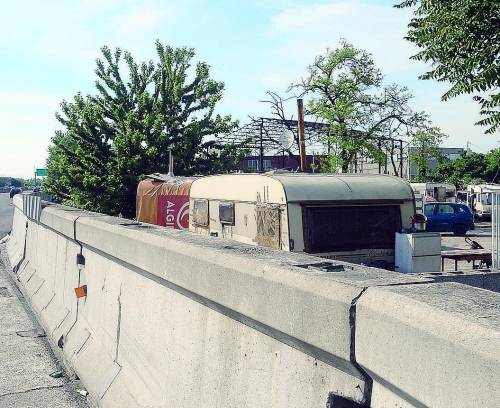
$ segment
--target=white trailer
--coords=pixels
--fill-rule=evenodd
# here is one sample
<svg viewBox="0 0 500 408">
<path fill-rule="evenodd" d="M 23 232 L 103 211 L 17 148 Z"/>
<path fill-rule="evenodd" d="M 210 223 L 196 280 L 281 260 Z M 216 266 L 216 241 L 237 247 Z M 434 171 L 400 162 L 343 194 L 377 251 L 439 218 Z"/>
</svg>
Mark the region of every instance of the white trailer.
<svg viewBox="0 0 500 408">
<path fill-rule="evenodd" d="M 491 218 L 492 204 L 492 193 L 500 192 L 500 184 L 481 184 L 477 185 L 467 185 L 467 204 L 473 213 L 480 218 Z"/>
<path fill-rule="evenodd" d="M 428 183 L 411 183 L 411 186 L 414 191 L 422 196 L 424 202 L 428 201 L 431 197 L 431 201 L 446 202 L 456 202 L 456 188 L 453 184 L 449 183 L 430 182 Z"/>
<path fill-rule="evenodd" d="M 394 265 L 395 232 L 412 227 L 412 217 L 415 213 L 414 193 L 408 182 L 396 177 L 384 175 L 348 175 L 304 174 L 275 172 L 263 174 L 238 174 L 203 177 L 192 182 L 190 194 L 190 231 L 200 234 L 231 238 L 241 242 L 287 251 L 304 252 L 327 258 L 389 268 Z"/>
</svg>

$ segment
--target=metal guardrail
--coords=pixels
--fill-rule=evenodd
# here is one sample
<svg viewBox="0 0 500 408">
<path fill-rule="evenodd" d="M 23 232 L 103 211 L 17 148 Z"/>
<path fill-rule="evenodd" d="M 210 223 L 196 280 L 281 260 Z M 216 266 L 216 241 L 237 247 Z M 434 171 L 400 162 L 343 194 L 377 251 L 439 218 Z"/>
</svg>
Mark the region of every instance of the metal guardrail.
<svg viewBox="0 0 500 408">
<path fill-rule="evenodd" d="M 40 221 L 41 211 L 42 207 L 41 205 L 42 199 L 40 196 L 28 194 L 22 194 L 23 204 L 23 212 L 28 218 L 38 222 Z"/>
<path fill-rule="evenodd" d="M 500 269 L 500 193 L 493 193 L 492 196 L 492 233 L 492 264 L 493 268 Z"/>
</svg>

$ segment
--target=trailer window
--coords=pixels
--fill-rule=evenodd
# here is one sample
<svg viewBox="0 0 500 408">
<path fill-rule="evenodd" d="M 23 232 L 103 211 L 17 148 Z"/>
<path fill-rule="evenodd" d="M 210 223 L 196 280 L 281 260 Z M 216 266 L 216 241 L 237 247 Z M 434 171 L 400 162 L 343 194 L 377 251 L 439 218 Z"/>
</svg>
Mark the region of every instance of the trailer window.
<svg viewBox="0 0 500 408">
<path fill-rule="evenodd" d="M 311 253 L 332 252 L 337 251 L 375 248 L 379 249 L 394 248 L 395 240 L 395 232 L 401 230 L 401 222 L 400 207 L 396 205 L 388 205 L 386 206 L 316 206 L 307 206 L 303 208 L 304 222 L 304 231 L 305 251 Z"/>
<path fill-rule="evenodd" d="M 280 249 L 280 242 L 281 244 L 280 236 L 281 232 L 280 227 L 280 211 L 279 207 L 261 205 L 257 205 L 256 209 L 257 235 L 256 240 L 258 245 L 269 247 L 273 249 Z"/>
<path fill-rule="evenodd" d="M 220 202 L 219 205 L 219 219 L 221 223 L 228 225 L 235 225 L 235 214 L 234 203 L 230 202 Z"/>
<path fill-rule="evenodd" d="M 492 194 L 490 193 L 482 193 L 481 196 L 481 200 L 483 204 L 490 205 L 492 204 Z"/>
<path fill-rule="evenodd" d="M 209 216 L 209 210 L 208 212 L 209 207 L 208 200 L 204 199 L 194 199 L 193 202 L 193 208 L 192 212 L 193 224 L 199 226 L 208 226 Z"/>
</svg>

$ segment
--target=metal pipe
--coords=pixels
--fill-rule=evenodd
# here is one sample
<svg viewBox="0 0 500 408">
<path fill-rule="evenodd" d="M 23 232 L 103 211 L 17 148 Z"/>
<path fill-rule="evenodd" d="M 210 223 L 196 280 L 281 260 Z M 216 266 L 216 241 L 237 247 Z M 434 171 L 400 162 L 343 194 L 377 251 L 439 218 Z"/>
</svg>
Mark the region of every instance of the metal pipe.
<svg viewBox="0 0 500 408">
<path fill-rule="evenodd" d="M 306 172 L 306 162 L 305 139 L 304 130 L 303 107 L 303 101 L 300 97 L 298 100 L 297 98 L 298 118 L 298 122 L 299 142 L 300 164 L 300 168 L 301 172 Z"/>
<path fill-rule="evenodd" d="M 403 178 L 404 178 L 403 171 L 403 142 L 402 140 L 398 141 L 400 142 L 400 177 Z"/>
<path fill-rule="evenodd" d="M 169 167 L 168 176 L 174 176 L 173 169 L 174 163 L 173 165 L 173 160 L 172 149 L 169 149 Z"/>
</svg>

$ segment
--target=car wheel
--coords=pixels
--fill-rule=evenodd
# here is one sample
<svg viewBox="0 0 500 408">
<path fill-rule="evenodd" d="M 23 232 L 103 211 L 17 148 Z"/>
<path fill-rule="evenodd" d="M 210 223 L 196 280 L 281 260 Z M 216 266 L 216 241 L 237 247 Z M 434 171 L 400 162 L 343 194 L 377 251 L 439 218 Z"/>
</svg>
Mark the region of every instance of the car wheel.
<svg viewBox="0 0 500 408">
<path fill-rule="evenodd" d="M 456 236 L 465 236 L 467 231 L 465 226 L 461 224 L 457 224 L 459 225 L 455 225 L 453 229 L 453 234 Z"/>
</svg>

